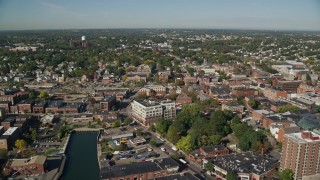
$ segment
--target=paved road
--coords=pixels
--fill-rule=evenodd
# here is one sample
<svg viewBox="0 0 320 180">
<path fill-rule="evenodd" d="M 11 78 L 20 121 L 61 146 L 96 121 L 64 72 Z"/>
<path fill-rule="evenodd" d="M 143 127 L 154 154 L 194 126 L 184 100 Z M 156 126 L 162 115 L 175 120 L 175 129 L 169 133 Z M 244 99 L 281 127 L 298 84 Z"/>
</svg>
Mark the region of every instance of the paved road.
<svg viewBox="0 0 320 180">
<path fill-rule="evenodd" d="M 173 149 L 171 148 L 175 146 L 166 140 L 164 142 L 157 137 L 160 136 L 156 133 L 148 131 L 147 127 L 142 126 L 143 130 L 150 133 L 151 134 L 151 138 L 157 141 L 162 143 L 162 146 L 160 147 L 164 147 L 166 149 L 166 153 L 169 155 L 173 155 L 174 154 L 179 153 L 184 155 L 184 152 L 180 151 L 178 152 L 173 150 Z M 203 179 L 215 180 L 215 177 L 203 174 L 202 168 L 200 166 L 193 162 L 188 160 L 189 159 L 184 159 L 187 161 L 187 165 L 190 170 L 195 174 L 197 174 Z"/>
</svg>

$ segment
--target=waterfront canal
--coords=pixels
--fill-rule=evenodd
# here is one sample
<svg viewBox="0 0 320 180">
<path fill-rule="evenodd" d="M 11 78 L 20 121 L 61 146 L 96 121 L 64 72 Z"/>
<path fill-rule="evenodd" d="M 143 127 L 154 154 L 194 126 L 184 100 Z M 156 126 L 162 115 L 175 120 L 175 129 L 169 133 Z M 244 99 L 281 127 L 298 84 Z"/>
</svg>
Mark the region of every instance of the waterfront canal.
<svg viewBox="0 0 320 180">
<path fill-rule="evenodd" d="M 62 178 L 62 180 L 99 180 L 99 167 L 97 157 L 97 138 L 98 132 L 74 132 L 71 136 L 67 149 L 66 153 L 67 159 Z"/>
</svg>

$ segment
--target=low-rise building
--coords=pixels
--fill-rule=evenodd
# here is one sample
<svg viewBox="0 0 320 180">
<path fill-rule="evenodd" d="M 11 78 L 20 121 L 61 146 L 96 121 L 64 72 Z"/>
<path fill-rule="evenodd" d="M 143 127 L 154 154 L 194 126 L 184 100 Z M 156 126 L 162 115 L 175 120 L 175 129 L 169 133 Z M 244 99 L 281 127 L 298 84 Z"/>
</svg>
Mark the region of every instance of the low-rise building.
<svg viewBox="0 0 320 180">
<path fill-rule="evenodd" d="M 170 158 L 166 158 L 162 159 L 158 159 L 153 161 L 138 162 L 133 164 L 118 165 L 114 166 L 104 167 L 101 170 L 101 179 L 104 180 L 114 180 L 135 179 L 146 180 L 150 179 L 154 179 L 162 177 L 169 175 L 174 172 L 176 172 L 179 168 L 179 164 L 172 159 Z"/>
<path fill-rule="evenodd" d="M 161 96 L 167 95 L 166 94 L 166 87 L 165 87 L 161 85 L 147 85 L 145 86 L 139 90 L 140 95 L 141 94 L 144 94 L 148 96 L 156 95 Z"/>
<path fill-rule="evenodd" d="M 30 158 L 26 159 L 15 159 L 9 160 L 8 164 L 7 166 L 11 168 L 16 172 L 19 172 L 20 174 L 29 175 L 36 175 L 45 172 L 46 168 L 47 157 L 45 156 L 40 155 L 38 156 L 34 156 Z"/>
<path fill-rule="evenodd" d="M 177 97 L 176 101 L 176 105 L 188 104 L 192 103 L 192 98 L 186 95 L 181 95 Z"/>
<path fill-rule="evenodd" d="M 234 95 L 240 97 L 244 97 L 248 96 L 250 97 L 256 95 L 257 95 L 258 92 L 255 89 L 251 88 L 238 87 L 236 88 L 235 88 L 230 92 Z"/>
<path fill-rule="evenodd" d="M 212 158 L 208 158 L 204 159 L 204 164 L 211 160 L 214 167 L 212 172 L 220 179 L 226 179 L 227 173 L 229 171 L 234 171 L 237 175 L 238 179 L 248 179 L 262 180 L 265 178 L 271 178 L 275 169 L 278 165 L 278 160 L 274 159 L 264 156 L 259 155 L 252 152 L 247 152 L 245 153 L 231 154 L 223 156 L 219 156 Z"/>
<path fill-rule="evenodd" d="M 105 96 L 103 100 L 100 101 L 100 110 L 104 111 L 108 111 L 112 110 L 112 107 L 116 105 L 116 96 L 114 95 L 110 96 Z"/>
<path fill-rule="evenodd" d="M 10 128 L 6 130 L 0 138 L 0 149 L 2 149 L 11 150 L 13 146 L 14 148 L 15 142 L 19 137 L 19 131 L 18 127 L 10 127 Z"/>
</svg>

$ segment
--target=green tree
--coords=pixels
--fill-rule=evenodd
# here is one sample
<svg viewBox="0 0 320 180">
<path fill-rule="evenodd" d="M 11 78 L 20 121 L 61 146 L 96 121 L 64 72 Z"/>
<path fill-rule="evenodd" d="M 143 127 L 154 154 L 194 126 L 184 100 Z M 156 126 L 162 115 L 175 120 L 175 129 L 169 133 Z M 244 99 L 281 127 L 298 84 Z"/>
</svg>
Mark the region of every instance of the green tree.
<svg viewBox="0 0 320 180">
<path fill-rule="evenodd" d="M 156 145 L 157 147 L 157 142 L 154 140 L 150 140 L 149 143 L 150 145 L 155 147 Z"/>
<path fill-rule="evenodd" d="M 291 169 L 284 169 L 281 174 L 281 179 L 284 180 L 293 180 L 293 173 Z"/>
<path fill-rule="evenodd" d="M 152 132 L 156 132 L 156 128 L 154 124 L 150 125 L 151 126 L 147 129 Z"/>
<path fill-rule="evenodd" d="M 207 162 L 207 164 L 206 162 L 204 166 L 207 171 L 212 172 L 213 170 L 213 163 L 210 161 Z"/>
<path fill-rule="evenodd" d="M 226 179 L 229 180 L 237 180 L 237 173 L 233 171 L 228 171 L 227 174 Z"/>
<path fill-rule="evenodd" d="M 290 105 L 285 105 L 287 106 L 280 107 L 278 111 L 276 112 L 280 113 L 289 112 L 287 111 L 292 112 L 300 109 L 296 106 Z"/>
<path fill-rule="evenodd" d="M 248 105 L 252 108 L 254 109 L 258 108 L 259 104 L 260 103 L 255 100 L 256 99 L 251 99 L 248 101 Z"/>
<path fill-rule="evenodd" d="M 166 135 L 167 139 L 173 143 L 174 144 L 176 144 L 179 140 L 182 134 L 184 134 L 186 130 L 185 127 L 185 125 L 180 121 L 175 120 L 169 128 Z"/>
<path fill-rule="evenodd" d="M 17 139 L 15 142 L 15 147 L 19 149 L 23 149 L 26 148 L 27 144 L 25 140 L 21 139 Z"/>
<path fill-rule="evenodd" d="M 158 119 L 155 126 L 157 132 L 161 134 L 161 135 L 165 135 L 167 132 L 171 124 L 171 121 L 162 119 Z"/>
<path fill-rule="evenodd" d="M 133 120 L 129 118 L 125 118 L 124 120 L 124 124 L 127 125 L 129 125 L 132 121 Z"/>
<path fill-rule="evenodd" d="M 44 99 L 48 99 L 49 97 L 48 93 L 44 91 L 41 91 L 39 97 L 39 98 Z"/>
<path fill-rule="evenodd" d="M 138 136 L 142 136 L 143 134 L 143 132 L 141 128 L 138 128 L 136 131 L 136 135 Z"/>
<path fill-rule="evenodd" d="M 37 96 L 35 91 L 31 91 L 28 96 L 29 99 L 35 99 Z"/>
<path fill-rule="evenodd" d="M 58 139 L 62 139 L 66 134 L 68 130 L 68 127 L 67 126 L 64 126 L 60 127 L 60 129 L 58 131 L 57 135 Z"/>
<path fill-rule="evenodd" d="M 112 123 L 112 128 L 120 127 L 121 123 L 120 120 L 116 120 L 116 121 Z"/>
<path fill-rule="evenodd" d="M 188 152 L 192 151 L 195 147 L 195 141 L 190 134 L 186 136 L 181 138 L 177 143 L 176 145 L 177 147 L 178 148 L 184 151 Z"/>
<path fill-rule="evenodd" d="M 38 140 L 39 136 L 37 131 L 38 130 L 34 129 L 31 134 L 32 140 L 34 141 Z"/>
<path fill-rule="evenodd" d="M 128 149 L 128 145 L 124 143 L 121 143 L 117 148 L 117 150 L 122 151 L 126 151 Z"/>
</svg>

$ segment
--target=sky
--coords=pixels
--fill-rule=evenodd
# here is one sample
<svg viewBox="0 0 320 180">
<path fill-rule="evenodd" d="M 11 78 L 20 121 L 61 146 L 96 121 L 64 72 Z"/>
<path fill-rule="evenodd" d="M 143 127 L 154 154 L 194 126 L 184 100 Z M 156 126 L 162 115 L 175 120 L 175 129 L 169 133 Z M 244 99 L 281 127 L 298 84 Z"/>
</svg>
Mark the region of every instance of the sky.
<svg viewBox="0 0 320 180">
<path fill-rule="evenodd" d="M 210 29 L 245 29 L 268 30 L 311 30 L 320 31 L 320 0 L 0 0 L 0 30 L 23 30 L 46 29 L 89 29 L 112 28 L 187 28 Z"/>
</svg>

